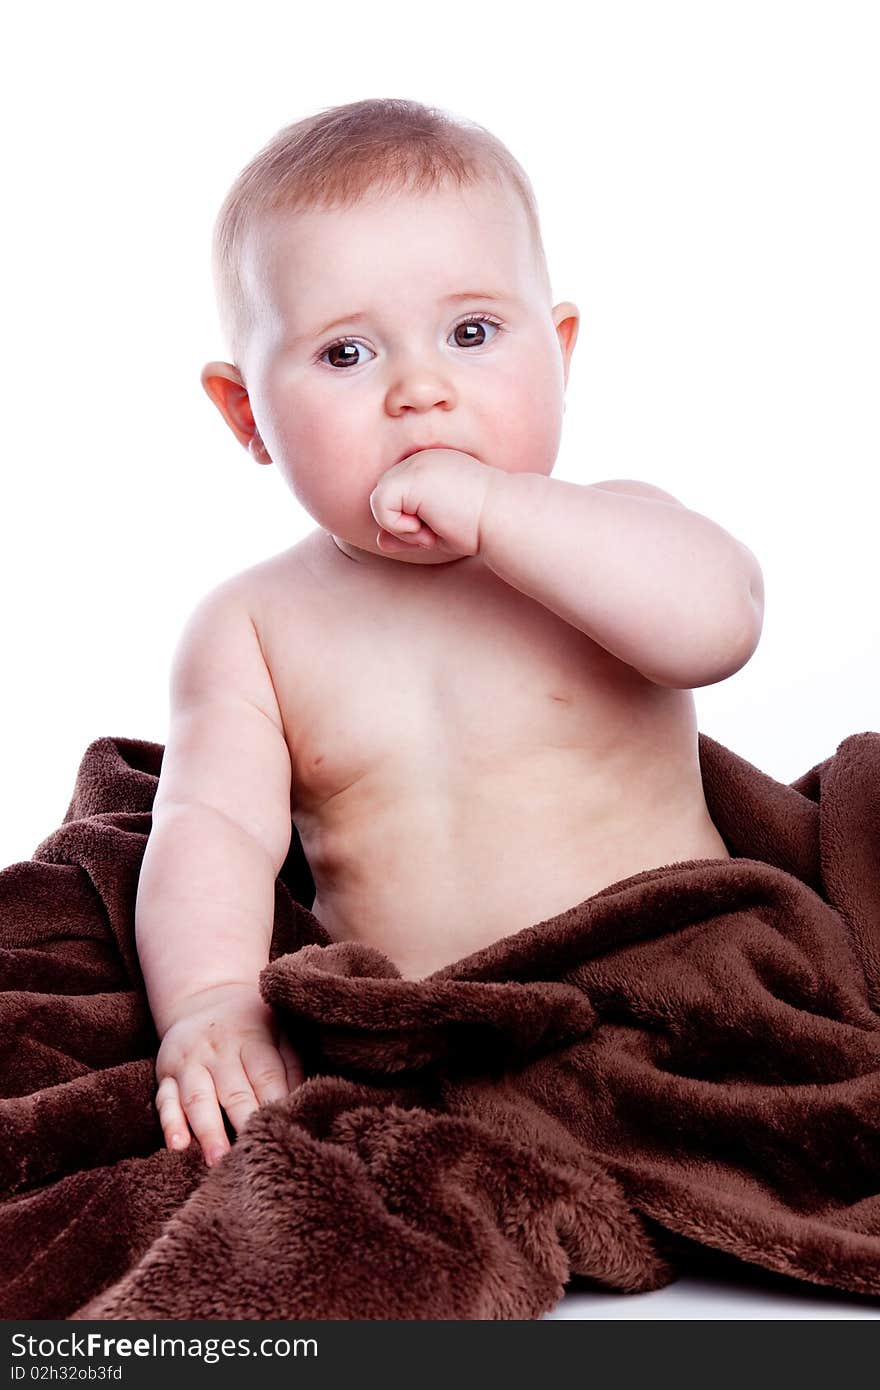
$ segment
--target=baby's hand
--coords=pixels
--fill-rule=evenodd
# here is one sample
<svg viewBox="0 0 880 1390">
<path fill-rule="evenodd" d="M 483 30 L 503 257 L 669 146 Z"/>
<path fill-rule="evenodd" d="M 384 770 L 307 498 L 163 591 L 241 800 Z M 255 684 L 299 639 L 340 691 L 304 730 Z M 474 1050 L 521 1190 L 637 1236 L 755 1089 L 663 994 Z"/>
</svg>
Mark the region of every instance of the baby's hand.
<svg viewBox="0 0 880 1390">
<path fill-rule="evenodd" d="M 157 1089 L 156 1104 L 167 1147 L 178 1149 L 187 1147 L 190 1141 L 188 1121 L 210 1167 L 230 1148 L 220 1111 L 223 1106 L 237 1134 L 258 1105 L 283 1097 L 305 1080 L 301 1059 L 281 1033 L 274 1013 L 262 998 L 256 984 L 227 984 L 195 994 L 165 1033 L 158 1052 L 156 1064 Z"/>
<path fill-rule="evenodd" d="M 489 493 L 506 476 L 502 470 L 484 464 L 472 455 L 452 448 L 437 448 L 418 451 L 389 468 L 380 478 L 369 499 L 372 514 L 382 528 L 377 535 L 377 544 L 384 554 L 417 546 L 455 555 L 459 558 L 480 554 L 482 545 L 481 531 Z"/>
</svg>

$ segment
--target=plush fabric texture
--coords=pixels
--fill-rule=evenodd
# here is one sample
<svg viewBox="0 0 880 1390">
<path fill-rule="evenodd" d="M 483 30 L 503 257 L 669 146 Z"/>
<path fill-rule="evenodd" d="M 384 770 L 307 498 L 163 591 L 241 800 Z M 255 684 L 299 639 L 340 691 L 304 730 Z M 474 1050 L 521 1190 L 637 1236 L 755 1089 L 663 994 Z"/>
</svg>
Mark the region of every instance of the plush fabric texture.
<svg viewBox="0 0 880 1390">
<path fill-rule="evenodd" d="M 714 1251 L 793 1277 L 876 1298 L 880 1287 L 880 732 L 855 734 L 791 785 L 781 784 L 702 733 L 698 741 L 708 808 L 733 858 L 679 862 L 627 877 L 577 905 L 417 981 L 406 980 L 379 950 L 331 940 L 309 910 L 315 889 L 296 831 L 277 885 L 273 951 L 260 983 L 305 1059 L 308 1080 L 291 1095 L 256 1112 L 218 1167 L 207 1170 L 195 1141 L 182 1153 L 166 1152 L 153 1106 L 155 1038 L 134 945 L 134 897 L 164 748 L 139 739 L 98 738 L 85 751 L 64 823 L 26 860 L 0 872 L 0 1081 L 0 1315 L 6 1318 L 534 1319 L 553 1308 L 568 1281 L 630 1294 L 659 1288 L 678 1276 L 686 1249 Z"/>
</svg>

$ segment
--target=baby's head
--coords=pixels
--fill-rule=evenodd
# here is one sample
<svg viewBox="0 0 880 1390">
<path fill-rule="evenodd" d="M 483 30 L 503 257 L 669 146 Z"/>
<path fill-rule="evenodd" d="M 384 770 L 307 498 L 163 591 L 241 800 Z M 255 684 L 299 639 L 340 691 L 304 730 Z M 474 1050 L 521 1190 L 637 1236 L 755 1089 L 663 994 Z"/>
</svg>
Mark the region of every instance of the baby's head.
<svg viewBox="0 0 880 1390">
<path fill-rule="evenodd" d="M 235 435 L 258 463 L 275 463 L 301 504 L 353 559 L 379 556 L 384 563 L 433 564 L 449 562 L 430 551 L 409 550 L 390 557 L 379 550 L 369 498 L 380 477 L 406 454 L 435 443 L 461 450 L 503 471 L 550 474 L 559 448 L 565 389 L 580 316 L 571 302 L 554 306 L 533 194 L 528 178 L 506 148 L 484 128 L 414 102 L 392 99 L 362 101 L 330 109 L 282 130 L 246 166 L 228 193 L 215 223 L 213 261 L 220 321 L 232 361 L 207 363 L 201 381 Z"/>
</svg>

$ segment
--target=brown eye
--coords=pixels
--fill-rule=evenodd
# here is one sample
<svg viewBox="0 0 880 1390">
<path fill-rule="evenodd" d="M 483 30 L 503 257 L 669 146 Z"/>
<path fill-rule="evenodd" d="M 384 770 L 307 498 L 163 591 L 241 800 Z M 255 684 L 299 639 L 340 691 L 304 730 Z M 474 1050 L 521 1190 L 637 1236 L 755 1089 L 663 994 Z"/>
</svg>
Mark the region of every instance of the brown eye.
<svg viewBox="0 0 880 1390">
<path fill-rule="evenodd" d="M 486 324 L 491 325 L 496 332 L 502 331 L 502 326 L 498 320 L 486 315 L 474 315 L 458 323 L 453 330 L 453 335 L 456 345 L 462 347 L 474 346 L 481 347 L 486 344 Z"/>
<path fill-rule="evenodd" d="M 359 345 L 355 340 L 341 340 L 327 348 L 322 356 L 327 358 L 330 366 L 346 368 L 359 365 L 358 351 Z M 338 354 L 337 360 L 333 360 L 333 354 Z"/>
<path fill-rule="evenodd" d="M 454 331 L 457 336 L 457 342 L 459 346 L 474 344 L 481 345 L 485 337 L 485 329 L 483 325 L 478 323 L 467 322 L 457 326 Z"/>
</svg>

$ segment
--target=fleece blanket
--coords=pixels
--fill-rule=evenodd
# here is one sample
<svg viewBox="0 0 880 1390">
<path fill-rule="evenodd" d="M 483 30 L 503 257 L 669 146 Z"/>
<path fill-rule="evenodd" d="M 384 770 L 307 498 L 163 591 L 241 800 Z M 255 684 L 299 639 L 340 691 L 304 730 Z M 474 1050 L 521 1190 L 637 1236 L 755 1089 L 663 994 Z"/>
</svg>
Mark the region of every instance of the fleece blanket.
<svg viewBox="0 0 880 1390">
<path fill-rule="evenodd" d="M 701 732 L 699 751 L 708 808 L 733 858 L 678 862 L 624 878 L 584 901 L 418 981 L 406 980 L 379 950 L 331 941 L 310 910 L 315 887 L 296 832 L 276 886 L 275 932 L 261 987 L 304 1057 L 307 1079 L 293 1094 L 256 1112 L 217 1168 L 206 1168 L 195 1140 L 185 1152 L 167 1152 L 153 1106 L 155 1038 L 134 946 L 134 902 L 164 747 L 141 739 L 99 738 L 85 750 L 64 822 L 32 855 L 0 872 L 0 1313 L 4 1318 L 531 1319 L 553 1308 L 568 1283 L 631 1294 L 659 1288 L 677 1277 L 689 1248 L 872 1298 L 880 1285 L 880 732 L 847 736 L 835 753 L 786 786 Z"/>
</svg>

